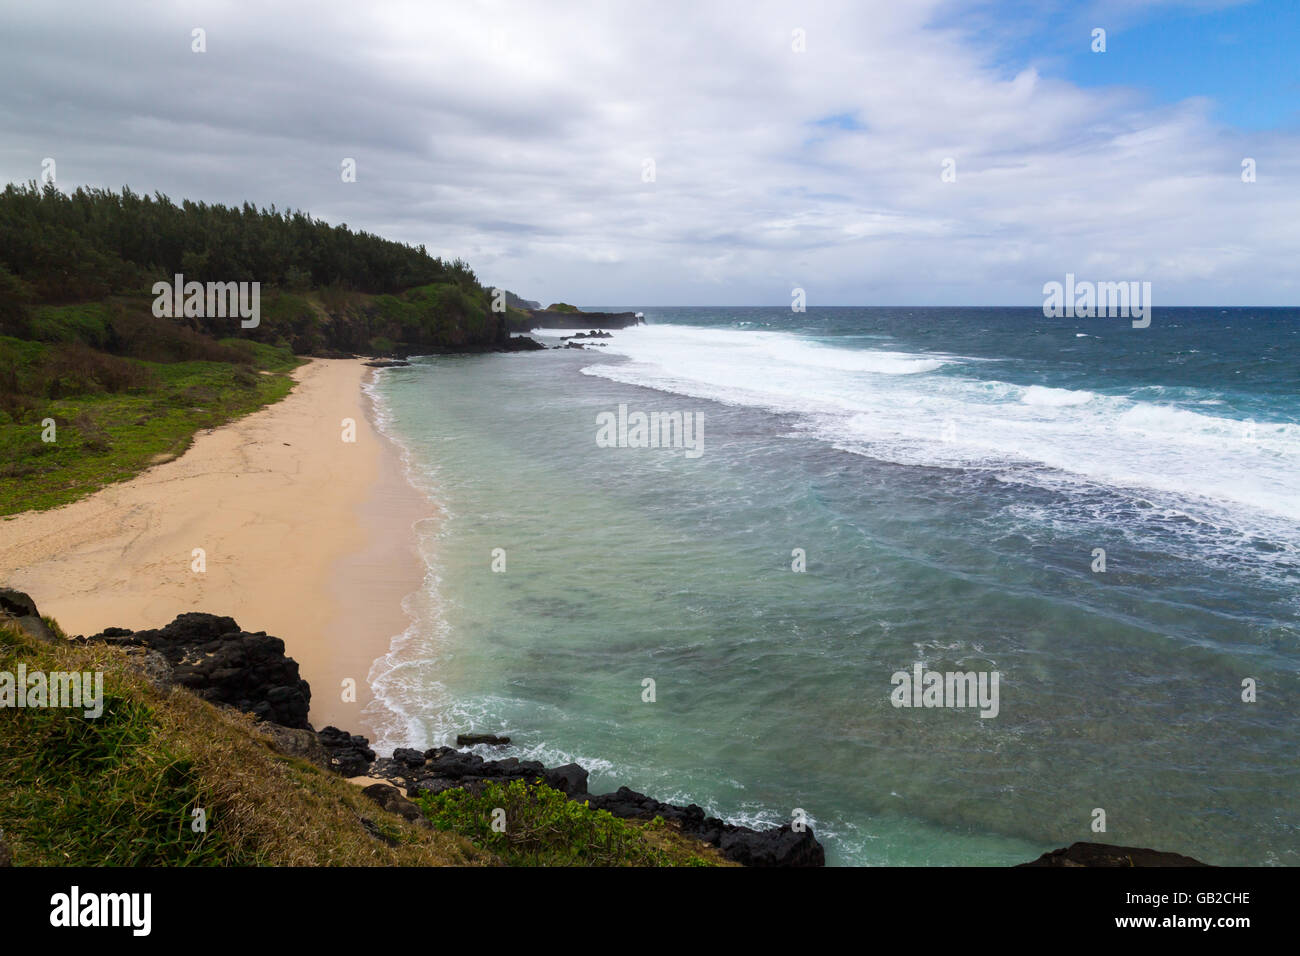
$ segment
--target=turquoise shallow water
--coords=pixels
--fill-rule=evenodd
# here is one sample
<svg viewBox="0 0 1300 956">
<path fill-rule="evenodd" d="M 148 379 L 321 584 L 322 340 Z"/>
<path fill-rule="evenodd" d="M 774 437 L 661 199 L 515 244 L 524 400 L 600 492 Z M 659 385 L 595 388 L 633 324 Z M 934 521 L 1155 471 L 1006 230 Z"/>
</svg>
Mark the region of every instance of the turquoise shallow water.
<svg viewBox="0 0 1300 956">
<path fill-rule="evenodd" d="M 511 733 L 516 755 L 588 765 L 595 791 L 626 785 L 671 801 L 693 801 L 736 822 L 776 824 L 803 808 L 836 864 L 1008 864 L 1080 839 L 1154 846 L 1225 864 L 1297 863 L 1296 679 L 1300 432 L 1296 423 L 1297 314 L 1162 311 L 1146 331 L 1080 321 L 1070 327 L 1009 310 L 682 310 L 645 310 L 652 326 L 615 333 L 604 350 L 432 358 L 383 374 L 374 391 L 412 472 L 444 511 L 423 533 L 430 581 L 411 601 L 417 623 L 372 670 L 381 747 L 444 743 L 466 729 Z M 935 671 L 999 671 L 1000 713 L 990 720 L 969 709 L 897 709 L 890 704 L 891 675 L 920 661 Z M 703 415 L 703 450 L 599 447 L 597 415 L 619 408 Z M 1259 702 L 1240 701 L 1242 678 L 1258 680 Z M 1106 810 L 1107 833 L 1090 831 L 1094 808 Z M 794 548 L 807 552 L 807 572 L 790 570 Z M 1106 549 L 1106 573 L 1093 572 L 1094 549 Z M 655 680 L 656 701 L 642 701 L 644 679 Z M 494 549 L 504 550 L 505 573 L 493 572 Z"/>
</svg>

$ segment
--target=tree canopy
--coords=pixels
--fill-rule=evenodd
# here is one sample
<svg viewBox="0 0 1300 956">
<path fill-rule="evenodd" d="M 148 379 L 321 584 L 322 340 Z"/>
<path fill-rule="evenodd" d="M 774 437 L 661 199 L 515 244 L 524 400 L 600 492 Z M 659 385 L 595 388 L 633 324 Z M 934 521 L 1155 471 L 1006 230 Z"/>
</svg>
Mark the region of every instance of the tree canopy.
<svg viewBox="0 0 1300 956">
<path fill-rule="evenodd" d="M 256 281 L 289 289 L 338 287 L 375 294 L 394 293 L 432 283 L 451 283 L 470 293 L 480 289 L 471 267 L 459 259 L 451 262 L 429 255 L 423 246 L 413 246 L 330 224 L 299 211 L 258 208 L 247 202 L 238 207 L 185 200 L 177 204 L 163 194 L 140 195 L 125 187 L 120 191 L 79 188 L 68 195 L 51 184 L 40 187 L 33 181 L 23 185 L 9 184 L 0 195 L 0 264 L 24 285 L 8 289 L 10 296 L 25 288 L 37 302 L 66 302 L 90 300 L 113 294 L 146 294 L 154 282 L 182 272 L 188 281 Z"/>
</svg>

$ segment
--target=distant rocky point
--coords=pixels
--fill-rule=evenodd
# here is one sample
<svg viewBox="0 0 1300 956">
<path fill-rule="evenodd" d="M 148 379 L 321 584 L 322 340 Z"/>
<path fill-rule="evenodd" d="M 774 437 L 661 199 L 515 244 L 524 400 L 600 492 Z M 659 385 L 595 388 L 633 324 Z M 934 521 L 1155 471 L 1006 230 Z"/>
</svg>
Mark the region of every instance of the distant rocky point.
<svg viewBox="0 0 1300 956">
<path fill-rule="evenodd" d="M 643 317 L 637 312 L 622 312 L 618 313 L 570 311 L 557 309 L 553 306 L 546 310 L 527 310 L 530 317 L 528 329 L 547 328 L 591 330 L 602 329 L 620 329 L 645 323 Z"/>
</svg>

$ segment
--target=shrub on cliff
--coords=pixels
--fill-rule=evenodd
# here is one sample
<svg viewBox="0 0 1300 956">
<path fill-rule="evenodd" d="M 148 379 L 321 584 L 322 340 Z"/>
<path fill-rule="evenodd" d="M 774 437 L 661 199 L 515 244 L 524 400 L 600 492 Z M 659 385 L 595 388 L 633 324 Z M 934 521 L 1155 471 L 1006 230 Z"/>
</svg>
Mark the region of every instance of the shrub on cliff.
<svg viewBox="0 0 1300 956">
<path fill-rule="evenodd" d="M 509 783 L 487 782 L 478 794 L 462 788 L 421 796 L 418 804 L 437 829 L 459 833 L 502 859 L 509 866 L 709 866 L 718 864 L 718 858 L 698 843 L 680 838 L 660 820 L 642 825 L 626 822 L 544 785 L 517 780 Z"/>
</svg>

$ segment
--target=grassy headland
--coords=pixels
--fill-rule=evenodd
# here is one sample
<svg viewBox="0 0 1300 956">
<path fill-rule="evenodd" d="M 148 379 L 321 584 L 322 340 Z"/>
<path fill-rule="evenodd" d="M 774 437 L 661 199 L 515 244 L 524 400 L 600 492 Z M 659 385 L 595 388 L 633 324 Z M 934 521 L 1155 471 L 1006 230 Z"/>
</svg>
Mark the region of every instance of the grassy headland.
<svg viewBox="0 0 1300 956">
<path fill-rule="evenodd" d="M 478 796 L 453 790 L 422 802 L 432 826 L 422 827 L 381 808 L 340 776 L 299 758 L 279 753 L 252 718 L 214 705 L 177 686 L 159 689 L 129 664 L 125 650 L 104 645 L 65 643 L 55 621 L 45 619 L 61 640 L 52 644 L 0 621 L 0 671 L 103 672 L 103 714 L 90 720 L 78 709 L 0 707 L 0 831 L 15 865 L 130 866 L 219 865 L 684 865 L 728 865 L 718 852 L 660 822 L 624 822 L 538 784 L 490 788 Z M 493 810 L 503 807 L 511 824 L 505 834 L 492 829 Z"/>
</svg>

